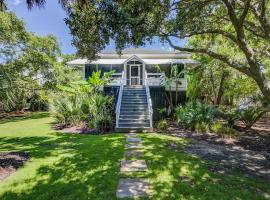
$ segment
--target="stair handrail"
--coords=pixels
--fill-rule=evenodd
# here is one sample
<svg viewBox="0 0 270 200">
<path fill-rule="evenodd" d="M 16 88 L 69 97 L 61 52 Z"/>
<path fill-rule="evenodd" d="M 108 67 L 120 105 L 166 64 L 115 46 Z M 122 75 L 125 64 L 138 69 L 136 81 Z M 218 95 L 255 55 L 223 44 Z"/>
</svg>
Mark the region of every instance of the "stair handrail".
<svg viewBox="0 0 270 200">
<path fill-rule="evenodd" d="M 119 90 L 117 102 L 116 109 L 115 114 L 116 112 L 116 126 L 118 129 L 119 125 L 119 121 L 120 111 L 122 99 L 123 90 L 125 81 L 124 76 L 124 70 L 122 73 L 122 78 L 120 82 L 120 90 Z"/>
<path fill-rule="evenodd" d="M 150 128 L 154 127 L 153 126 L 153 122 L 152 115 L 153 115 L 152 102 L 150 92 L 148 80 L 148 75 L 146 70 L 145 73 L 145 83 L 146 93 L 147 97 L 148 109 L 150 120 Z"/>
</svg>

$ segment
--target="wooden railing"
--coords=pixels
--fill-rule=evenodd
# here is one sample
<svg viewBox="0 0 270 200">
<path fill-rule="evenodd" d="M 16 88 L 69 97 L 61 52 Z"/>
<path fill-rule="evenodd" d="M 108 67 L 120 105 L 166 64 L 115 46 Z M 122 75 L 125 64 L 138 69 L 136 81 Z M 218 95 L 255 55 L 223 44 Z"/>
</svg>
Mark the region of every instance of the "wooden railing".
<svg viewBox="0 0 270 200">
<path fill-rule="evenodd" d="M 151 98 L 149 86 L 148 78 L 148 74 L 145 70 L 145 84 L 147 99 L 148 107 L 150 122 L 150 128 L 154 127 L 153 126 L 153 111 Z"/>
<path fill-rule="evenodd" d="M 116 128 L 120 127 L 119 126 L 119 119 L 121 106 L 122 98 L 123 90 L 125 82 L 124 75 L 124 70 L 121 74 L 120 88 L 119 91 L 117 103 L 116 108 Z"/>
</svg>

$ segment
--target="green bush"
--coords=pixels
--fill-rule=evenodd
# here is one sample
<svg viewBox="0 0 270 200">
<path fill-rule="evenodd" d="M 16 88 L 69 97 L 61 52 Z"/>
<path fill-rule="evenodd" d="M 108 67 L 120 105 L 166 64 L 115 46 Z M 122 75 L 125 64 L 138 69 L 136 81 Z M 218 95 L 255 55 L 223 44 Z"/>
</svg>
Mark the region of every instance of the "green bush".
<svg viewBox="0 0 270 200">
<path fill-rule="evenodd" d="M 113 101 L 112 97 L 103 95 L 97 88 L 99 83 L 97 76 L 97 72 L 95 75 L 95 80 L 91 79 L 90 83 L 82 81 L 73 83 L 67 86 L 58 86 L 59 91 L 52 96 L 51 105 L 51 110 L 56 119 L 58 123 L 60 123 L 65 126 L 74 125 L 84 125 L 99 132 L 104 132 L 110 130 L 112 127 L 113 120 L 112 115 Z"/>
<path fill-rule="evenodd" d="M 163 131 L 167 130 L 169 126 L 168 122 L 164 119 L 162 120 L 160 120 L 157 125 L 157 128 Z"/>
<path fill-rule="evenodd" d="M 93 128 L 99 132 L 102 133 L 106 132 L 110 130 L 111 130 L 113 123 L 112 124 L 113 119 L 112 119 L 111 115 L 105 114 L 101 115 L 97 115 L 94 119 L 93 117 Z"/>
<path fill-rule="evenodd" d="M 188 128 L 192 129 L 196 129 L 196 126 L 201 128 L 203 129 L 207 129 L 206 126 L 208 126 L 213 123 L 220 113 L 219 109 L 216 108 L 203 103 L 198 101 L 192 101 L 194 102 L 190 102 L 183 107 L 181 106 L 176 109 L 176 115 L 178 124 L 179 123 L 181 123 Z"/>
<path fill-rule="evenodd" d="M 246 127 L 250 128 L 265 112 L 266 111 L 260 111 L 259 109 L 255 108 L 247 108 L 245 109 L 240 109 L 236 111 L 236 113 L 238 117 L 238 119 L 242 121 L 246 126 Z"/>
<path fill-rule="evenodd" d="M 219 122 L 215 122 L 215 123 L 211 125 L 211 129 L 213 132 L 223 136 L 227 136 L 231 137 L 235 135 L 236 133 L 236 131 L 232 128 L 227 125 L 223 124 Z"/>
<path fill-rule="evenodd" d="M 204 122 L 200 122 L 202 123 L 197 123 L 195 126 L 196 131 L 200 133 L 208 133 L 209 131 L 209 127 L 210 125 Z"/>
</svg>

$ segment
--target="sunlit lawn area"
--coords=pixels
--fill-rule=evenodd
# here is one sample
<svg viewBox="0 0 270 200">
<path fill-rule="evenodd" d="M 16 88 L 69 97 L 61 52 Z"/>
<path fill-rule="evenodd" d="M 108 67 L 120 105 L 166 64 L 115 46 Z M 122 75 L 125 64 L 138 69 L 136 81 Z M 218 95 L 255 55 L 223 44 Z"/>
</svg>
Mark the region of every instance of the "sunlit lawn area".
<svg viewBox="0 0 270 200">
<path fill-rule="evenodd" d="M 0 151 L 24 151 L 30 153 L 31 158 L 26 165 L 0 183 L 0 200 L 25 199 L 53 200 L 56 199 L 63 200 L 76 199 L 80 200 L 87 199 L 101 199 L 107 200 L 116 199 L 115 195 L 119 179 L 130 175 L 120 173 L 120 160 L 123 159 L 125 138 L 122 134 L 99 135 L 82 135 L 58 133 L 50 128 L 52 120 L 46 113 L 40 113 L 24 118 L 13 120 L 2 120 L 0 123 Z M 209 167 L 210 163 L 185 153 L 182 149 L 188 141 L 167 136 L 155 134 L 143 135 L 142 136 L 143 144 L 145 148 L 145 159 L 148 165 L 149 171 L 145 174 L 132 174 L 132 176 L 144 177 L 148 177 L 153 188 L 153 195 L 151 199 L 248 199 L 267 199 L 266 193 L 270 193 L 270 188 L 269 183 L 263 181 L 244 177 L 240 172 L 234 172 L 228 175 L 219 174 L 209 171 Z M 178 144 L 179 148 L 173 149 L 168 147 L 169 140 Z"/>
</svg>

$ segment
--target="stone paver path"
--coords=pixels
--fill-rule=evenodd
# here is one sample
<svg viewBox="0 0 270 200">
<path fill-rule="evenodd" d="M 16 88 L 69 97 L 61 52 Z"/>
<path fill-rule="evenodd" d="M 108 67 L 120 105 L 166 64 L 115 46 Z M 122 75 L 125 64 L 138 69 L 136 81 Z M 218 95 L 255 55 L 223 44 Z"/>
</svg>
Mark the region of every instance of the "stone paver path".
<svg viewBox="0 0 270 200">
<path fill-rule="evenodd" d="M 121 170 L 119 171 L 124 172 L 134 172 L 143 171 L 147 171 L 147 166 L 145 161 L 143 160 L 122 160 L 121 163 Z"/>
<path fill-rule="evenodd" d="M 127 158 L 141 158 L 145 155 L 144 154 L 142 150 L 128 150 L 124 153 L 124 157 Z"/>
<path fill-rule="evenodd" d="M 118 186 L 117 195 L 118 198 L 136 198 L 142 196 L 147 196 L 150 192 L 150 187 L 149 183 L 147 179 L 121 179 Z"/>
<path fill-rule="evenodd" d="M 125 147 L 127 149 L 141 149 L 143 146 L 139 143 L 128 143 L 130 144 L 126 144 Z"/>
<path fill-rule="evenodd" d="M 131 137 L 127 137 L 126 142 L 129 143 L 140 143 L 141 142 L 141 138 Z"/>
<path fill-rule="evenodd" d="M 121 161 L 121 167 L 120 171 L 124 173 L 127 172 L 146 172 L 148 168 L 147 169 L 147 164 L 145 160 L 140 159 L 138 158 L 143 158 L 144 155 L 142 149 L 143 147 L 141 143 L 141 139 L 138 135 L 134 133 L 129 133 L 131 134 L 126 134 L 127 138 L 126 139 L 127 144 L 125 146 L 126 150 L 124 154 L 124 158 L 126 159 Z M 129 177 L 131 178 L 120 179 L 118 186 L 118 188 L 116 194 L 117 198 L 137 198 L 143 196 L 149 196 L 151 193 L 150 185 L 148 179 L 141 179 L 135 178 Z"/>
</svg>

